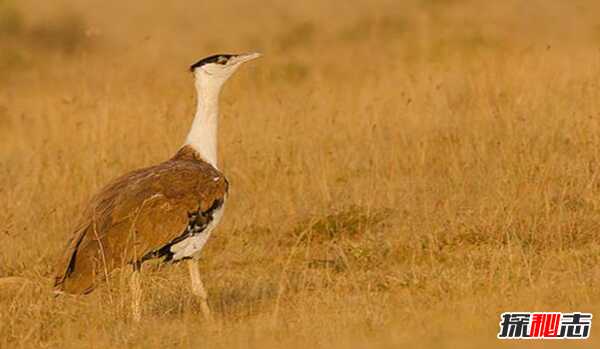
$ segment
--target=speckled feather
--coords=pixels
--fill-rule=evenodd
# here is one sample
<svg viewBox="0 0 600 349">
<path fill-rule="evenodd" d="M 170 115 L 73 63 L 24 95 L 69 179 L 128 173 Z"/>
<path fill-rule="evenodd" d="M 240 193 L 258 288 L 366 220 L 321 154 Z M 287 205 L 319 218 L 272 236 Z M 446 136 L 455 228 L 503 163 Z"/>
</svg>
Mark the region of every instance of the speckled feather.
<svg viewBox="0 0 600 349">
<path fill-rule="evenodd" d="M 115 269 L 131 263 L 138 263 L 153 256 L 160 257 L 159 250 L 189 232 L 190 214 L 199 212 L 208 214 L 217 205 L 222 205 L 228 189 L 228 184 L 224 176 L 214 167 L 201 159 L 191 147 L 185 146 L 171 159 L 158 165 L 134 171 L 114 180 L 92 198 L 84 212 L 60 263 L 55 281 L 55 289 L 71 293 L 87 293 L 103 280 Z"/>
</svg>

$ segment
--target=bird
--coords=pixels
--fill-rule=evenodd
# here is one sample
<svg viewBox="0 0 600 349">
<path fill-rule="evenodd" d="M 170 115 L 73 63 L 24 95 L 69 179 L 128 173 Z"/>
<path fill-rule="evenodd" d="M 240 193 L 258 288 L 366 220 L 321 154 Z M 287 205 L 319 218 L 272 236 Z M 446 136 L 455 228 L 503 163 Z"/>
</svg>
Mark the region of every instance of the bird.
<svg viewBox="0 0 600 349">
<path fill-rule="evenodd" d="M 107 281 L 114 270 L 129 266 L 133 268 L 131 280 L 133 317 L 138 321 L 141 316 L 140 306 L 141 292 L 139 274 L 142 263 L 149 260 L 157 260 L 161 263 L 174 263 L 185 260 L 188 264 L 192 293 L 199 298 L 202 313 L 207 319 L 211 319 L 207 294 L 198 269 L 198 260 L 202 249 L 222 217 L 228 194 L 229 183 L 217 166 L 217 132 L 219 116 L 219 96 L 224 84 L 241 65 L 259 57 L 259 53 L 217 54 L 201 59 L 190 66 L 197 95 L 196 111 L 190 130 L 184 143 L 170 159 L 156 165 L 135 170 L 113 180 L 92 197 L 83 211 L 62 256 L 59 261 L 54 282 L 54 292 L 58 294 L 88 294 L 100 284 Z"/>
</svg>

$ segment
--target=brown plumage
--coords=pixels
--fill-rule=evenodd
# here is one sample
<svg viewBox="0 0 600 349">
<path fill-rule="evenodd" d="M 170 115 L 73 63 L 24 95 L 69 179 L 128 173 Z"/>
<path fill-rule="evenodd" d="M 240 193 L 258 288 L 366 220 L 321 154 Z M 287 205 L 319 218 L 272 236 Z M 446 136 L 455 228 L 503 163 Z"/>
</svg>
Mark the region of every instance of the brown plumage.
<svg viewBox="0 0 600 349">
<path fill-rule="evenodd" d="M 186 229 L 190 223 L 190 215 L 194 217 L 194 224 L 207 224 L 211 217 L 211 211 L 223 204 L 228 188 L 228 184 L 224 176 L 214 167 L 201 159 L 199 155 L 189 146 L 184 146 L 173 158 L 158 165 L 134 171 L 116 179 L 94 196 L 83 213 L 59 265 L 55 283 L 56 290 L 71 293 L 88 293 L 101 281 L 105 280 L 114 269 L 130 264 L 138 265 L 144 260 L 157 257 L 169 257 L 164 255 L 164 247 L 181 240 L 188 233 Z"/>
</svg>

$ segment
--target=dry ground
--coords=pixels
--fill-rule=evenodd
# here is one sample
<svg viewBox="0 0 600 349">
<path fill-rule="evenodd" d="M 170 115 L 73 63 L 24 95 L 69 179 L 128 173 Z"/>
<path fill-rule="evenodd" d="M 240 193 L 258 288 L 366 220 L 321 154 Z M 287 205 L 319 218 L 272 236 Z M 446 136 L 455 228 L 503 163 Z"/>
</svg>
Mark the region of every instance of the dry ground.
<svg viewBox="0 0 600 349">
<path fill-rule="evenodd" d="M 374 2 L 192 1 L 15 1 L 1 0 L 0 7 L 0 277 L 19 276 L 29 280 L 0 286 L 0 348 L 292 347 L 538 347 L 541 343 L 499 343 L 495 338 L 501 311 L 590 311 L 600 315 L 599 269 L 600 189 L 600 6 L 594 1 L 382 1 Z M 225 220 L 206 248 L 201 266 L 217 321 L 211 326 L 201 319 L 198 304 L 191 300 L 185 266 L 146 267 L 144 320 L 137 325 L 129 319 L 129 296 L 120 276 L 90 296 L 53 298 L 48 292 L 55 264 L 85 199 L 110 179 L 131 169 L 162 161 L 175 152 L 189 128 L 194 108 L 192 81 L 186 66 L 211 52 L 260 50 L 265 57 L 241 69 L 223 91 L 220 137 L 221 166 L 232 184 Z M 596 328 L 586 343 L 546 342 L 554 347 L 599 344 Z"/>
</svg>

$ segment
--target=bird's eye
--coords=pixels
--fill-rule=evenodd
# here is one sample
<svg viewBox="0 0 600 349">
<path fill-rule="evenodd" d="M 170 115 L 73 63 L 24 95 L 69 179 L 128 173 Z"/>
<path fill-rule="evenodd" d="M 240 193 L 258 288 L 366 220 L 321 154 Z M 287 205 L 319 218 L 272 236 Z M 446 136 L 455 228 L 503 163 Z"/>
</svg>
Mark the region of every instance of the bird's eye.
<svg viewBox="0 0 600 349">
<path fill-rule="evenodd" d="M 223 56 L 219 56 L 216 63 L 223 65 L 226 63 L 227 63 L 228 59 L 227 58 Z"/>
</svg>

